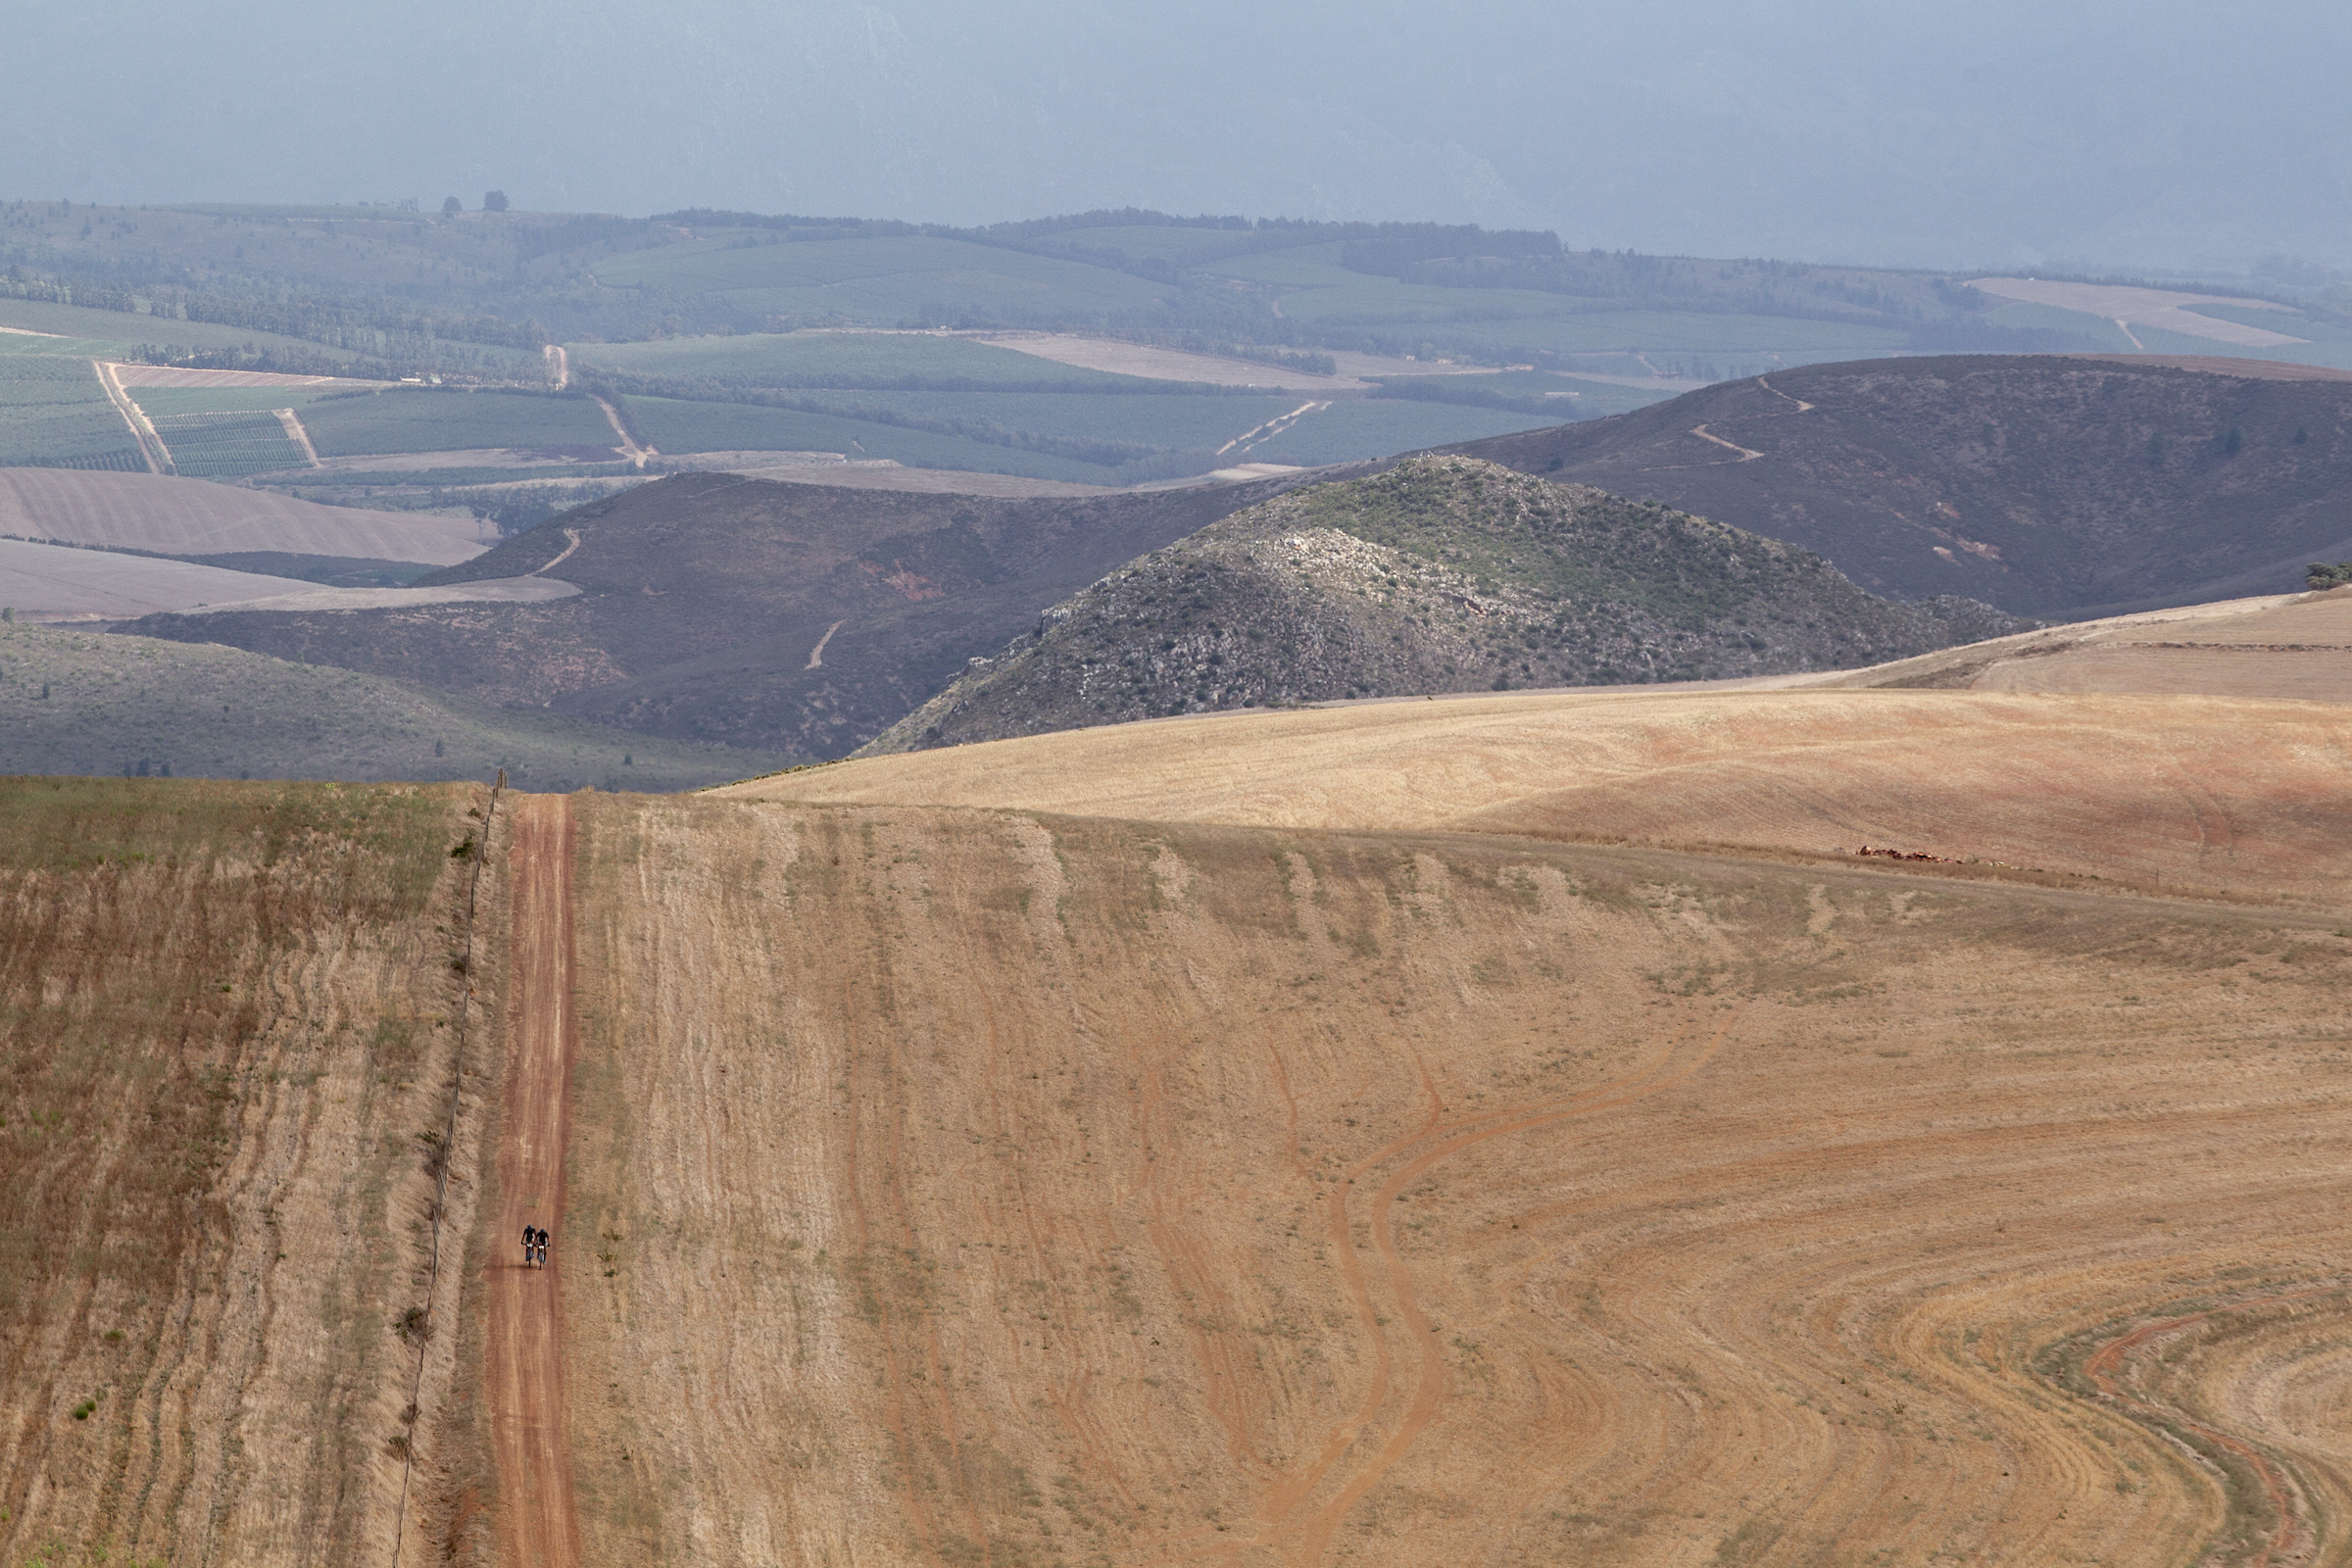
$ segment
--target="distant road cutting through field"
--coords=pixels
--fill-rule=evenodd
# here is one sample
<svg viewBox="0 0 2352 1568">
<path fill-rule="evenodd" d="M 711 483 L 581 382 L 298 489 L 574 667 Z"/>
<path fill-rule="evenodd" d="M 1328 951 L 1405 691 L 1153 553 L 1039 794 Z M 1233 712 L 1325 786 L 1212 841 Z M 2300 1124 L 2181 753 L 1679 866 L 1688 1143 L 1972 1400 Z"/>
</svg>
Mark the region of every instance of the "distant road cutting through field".
<svg viewBox="0 0 2352 1568">
<path fill-rule="evenodd" d="M 489 1268 L 489 1322 L 484 1364 L 499 1483 L 497 1561 L 505 1568 L 573 1568 L 581 1560 L 562 1387 L 560 1280 L 570 1244 L 563 1223 L 564 1153 L 567 1134 L 569 1066 L 578 1042 L 573 998 L 572 873 L 576 836 L 570 806 L 564 796 L 517 797 L 514 816 L 513 1009 L 503 1129 L 496 1161 L 503 1201 Z M 518 1240 L 525 1223 L 545 1227 L 554 1235 L 545 1271 L 522 1267 Z"/>
</svg>

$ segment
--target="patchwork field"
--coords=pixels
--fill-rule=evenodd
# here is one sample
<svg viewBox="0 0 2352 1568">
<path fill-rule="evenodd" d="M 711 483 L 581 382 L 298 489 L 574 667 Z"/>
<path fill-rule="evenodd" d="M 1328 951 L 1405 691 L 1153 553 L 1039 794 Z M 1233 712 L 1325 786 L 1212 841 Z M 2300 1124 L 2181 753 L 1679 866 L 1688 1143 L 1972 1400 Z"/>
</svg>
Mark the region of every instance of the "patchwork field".
<svg viewBox="0 0 2352 1568">
<path fill-rule="evenodd" d="M 1074 262 L 929 236 L 847 238 L 823 244 L 780 244 L 781 236 L 738 235 L 699 238 L 616 259 L 598 268 L 598 281 L 606 287 L 654 287 L 665 292 L 713 294 L 748 313 L 840 318 L 907 326 L 950 325 L 963 312 L 978 310 L 997 317 L 1143 309 L 1154 304 L 1165 290 L 1141 278 Z"/>
<path fill-rule="evenodd" d="M 1047 386 L 1120 389 L 1138 372 L 1112 374 L 1078 362 L 1040 365 L 1031 353 L 967 337 L 934 332 L 808 331 L 668 339 L 651 342 L 571 345 L 567 351 L 579 367 L 670 377 L 708 376 L 754 386 L 846 388 L 912 386 L 1027 389 Z"/>
<path fill-rule="evenodd" d="M 531 448 L 563 451 L 576 458 L 611 459 L 617 439 L 599 406 L 591 399 L 520 392 L 421 389 L 321 398 L 303 407 L 301 417 L 320 458 L 449 451 L 489 447 Z"/>
<path fill-rule="evenodd" d="M 274 412 L 195 412 L 159 416 L 150 411 L 152 426 L 171 452 L 175 475 L 195 477 L 231 477 L 254 473 L 311 466 L 309 454 Z"/>
<path fill-rule="evenodd" d="M 146 464 L 127 423 L 109 399 L 89 360 L 0 355 L 0 466 L 30 465 L 67 468 L 145 471 Z"/>
</svg>

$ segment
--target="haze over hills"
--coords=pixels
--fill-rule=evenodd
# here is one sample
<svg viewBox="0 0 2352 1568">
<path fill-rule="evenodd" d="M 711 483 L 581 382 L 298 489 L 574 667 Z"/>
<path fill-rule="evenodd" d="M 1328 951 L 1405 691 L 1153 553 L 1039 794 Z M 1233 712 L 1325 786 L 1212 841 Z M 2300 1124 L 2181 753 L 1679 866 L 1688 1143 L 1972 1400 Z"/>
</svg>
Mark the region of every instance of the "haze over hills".
<svg viewBox="0 0 2352 1568">
<path fill-rule="evenodd" d="M 573 512 L 419 583 L 423 587 L 523 577 L 578 586 L 577 596 L 542 606 L 463 605 L 300 613 L 243 612 L 150 617 L 134 624 L 137 634 L 186 642 L 220 642 L 286 659 L 398 676 L 483 702 L 524 704 L 640 733 L 818 759 L 855 749 L 932 693 L 980 649 L 996 647 L 1087 580 L 1292 483 L 1287 478 L 1135 495 L 1020 499 L 846 489 L 720 474 L 678 475 Z"/>
<path fill-rule="evenodd" d="M 2352 556 L 2352 381 L 2135 363 L 2039 357 L 1952 357 L 1811 367 L 1716 386 L 1616 419 L 1467 444 L 1451 449 L 1520 469 L 1660 501 L 1821 553 L 1867 589 L 1902 598 L 1960 593 L 2021 614 L 2063 617 L 2299 588 L 2307 564 Z"/>
<path fill-rule="evenodd" d="M 693 788 L 741 777 L 760 756 L 753 750 L 666 741 L 532 710 L 494 706 L 397 679 L 285 661 L 231 648 L 18 623 L 0 626 L 0 774 L 171 776 L 222 779 L 478 780 L 504 770 L 521 787 L 558 791 L 593 787 L 661 791 Z M 783 766 L 795 759 L 770 751 L 766 766 Z"/>
<path fill-rule="evenodd" d="M 1996 0 L 1959 29 L 1938 13 L 1818 5 L 1751 13 L 1684 1 L 1616 14 L 1507 2 L 1446 10 L 1202 5 L 1183 30 L 1142 14 L 1021 5 L 980 15 L 937 0 L 814 4 L 772 15 L 688 0 L 649 32 L 625 5 L 588 4 L 557 30 L 531 6 L 428 0 L 394 19 L 369 13 L 288 18 L 253 0 L 228 0 L 197 27 L 124 31 L 99 13 L 28 18 L 27 58 L 104 61 L 141 117 L 79 127 L 73 71 L 42 74 L 0 108 L 21 194 L 115 202 L 465 199 L 496 186 L 525 207 L 651 213 L 690 204 L 817 213 L 873 210 L 960 224 L 1101 205 L 1556 227 L 1582 245 L 1716 255 L 1814 255 L 1908 266 L 2230 267 L 2299 256 L 2307 268 L 2352 268 L 2331 150 L 2346 134 L 2331 76 L 2349 42 L 2335 7 L 2257 0 L 2239 29 L 2214 29 L 2203 12 L 2091 0 L 2060 11 Z M 334 61 L 366 60 L 407 93 L 394 129 L 351 116 Z M 273 113 L 172 91 L 179 80 L 250 77 L 289 84 Z M 593 136 L 566 121 L 581 101 L 601 105 Z"/>
<path fill-rule="evenodd" d="M 1897 606 L 1861 592 L 1817 556 L 1703 519 L 1461 458 L 1408 458 L 1375 476 L 1303 488 L 1249 508 L 1113 572 L 1052 610 L 995 659 L 986 659 L 864 749 L 870 755 L 1174 714 L 1345 698 L 1717 678 L 1874 663 L 2020 629 L 2020 622 L 1970 600 Z"/>
</svg>

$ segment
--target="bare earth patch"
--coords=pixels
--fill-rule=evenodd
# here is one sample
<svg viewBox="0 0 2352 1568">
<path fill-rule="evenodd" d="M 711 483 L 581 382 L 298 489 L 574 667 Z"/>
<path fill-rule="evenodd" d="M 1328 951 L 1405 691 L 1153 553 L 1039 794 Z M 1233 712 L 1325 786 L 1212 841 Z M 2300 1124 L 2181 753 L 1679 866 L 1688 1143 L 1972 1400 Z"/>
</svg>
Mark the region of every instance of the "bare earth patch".
<svg viewBox="0 0 2352 1568">
<path fill-rule="evenodd" d="M 2082 312 L 2124 323 L 2143 325 L 2248 347 L 2273 347 L 2305 343 L 2307 339 L 2199 314 L 2187 307 L 2206 303 L 2292 313 L 2290 308 L 2264 301 L 2180 293 L 2123 285 L 2104 285 L 2010 277 L 1989 277 L 1973 280 L 1972 286 L 1999 297 Z"/>
<path fill-rule="evenodd" d="M 471 560 L 496 541 L 475 518 L 333 507 L 205 480 L 147 474 L 38 468 L 0 468 L 0 536 L 122 547 L 171 554 L 278 552 L 451 565 Z"/>
</svg>

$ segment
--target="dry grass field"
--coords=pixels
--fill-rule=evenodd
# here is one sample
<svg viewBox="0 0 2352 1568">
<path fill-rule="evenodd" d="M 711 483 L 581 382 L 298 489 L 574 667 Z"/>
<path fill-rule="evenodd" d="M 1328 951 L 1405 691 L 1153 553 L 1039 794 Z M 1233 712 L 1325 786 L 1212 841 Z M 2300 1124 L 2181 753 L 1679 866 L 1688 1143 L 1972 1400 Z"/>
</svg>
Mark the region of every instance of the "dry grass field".
<svg viewBox="0 0 2352 1568">
<path fill-rule="evenodd" d="M 1787 1564 L 2340 1562 L 2352 1496 L 2345 1403 L 2352 950 L 2336 914 L 1476 833 L 1135 821 L 933 807 L 580 798 L 582 993 L 563 1313 L 582 1562 L 1020 1564 Z M 791 776 L 806 789 L 869 765 Z"/>
<path fill-rule="evenodd" d="M 461 1077 L 462 1005 L 470 988 L 494 998 L 505 965 L 497 865 L 484 878 L 484 929 L 463 973 L 467 861 L 449 853 L 479 835 L 488 792 L 460 786 L 373 788 L 154 781 L 0 780 L 0 1559 L 12 1565 L 386 1562 L 471 1560 L 468 1489 L 489 1474 L 463 1254 L 481 1184 L 475 1160 L 499 1041 L 477 1018 Z M 432 1274 L 437 1178 L 447 1166 L 440 1274 Z"/>
<path fill-rule="evenodd" d="M 1171 719 L 842 763 L 723 788 L 721 796 L 847 805 L 956 805 L 1128 818 L 1350 831 L 1477 831 L 1553 839 L 1710 846 L 1831 858 L 1868 846 L 2170 889 L 2343 904 L 2352 858 L 2352 709 L 2308 703 L 1892 690 L 1656 693 L 1621 688 L 1361 704 L 1298 711 Z"/>
<path fill-rule="evenodd" d="M 0 1561 L 769 1565 L 1569 1565 L 2309 1564 L 2352 1561 L 2352 707 L 2266 698 L 1836 688 L 1494 695 L 1146 723 L 810 768 L 695 796 L 508 797 L 466 970 L 460 900 L 481 791 L 32 782 L 6 786 L 0 863 Z M 2301 600 L 2163 622 L 2267 645 Z M 556 1232 L 547 1274 L 511 1266 L 522 1218 Z"/>
<path fill-rule="evenodd" d="M 1781 684 L 1818 689 L 1911 688 L 2061 694 L 2153 694 L 2352 703 L 2352 590 L 2335 590 L 2232 600 L 2057 625 L 2038 631 L 1946 650 L 1872 668 L 1793 678 Z"/>
</svg>

